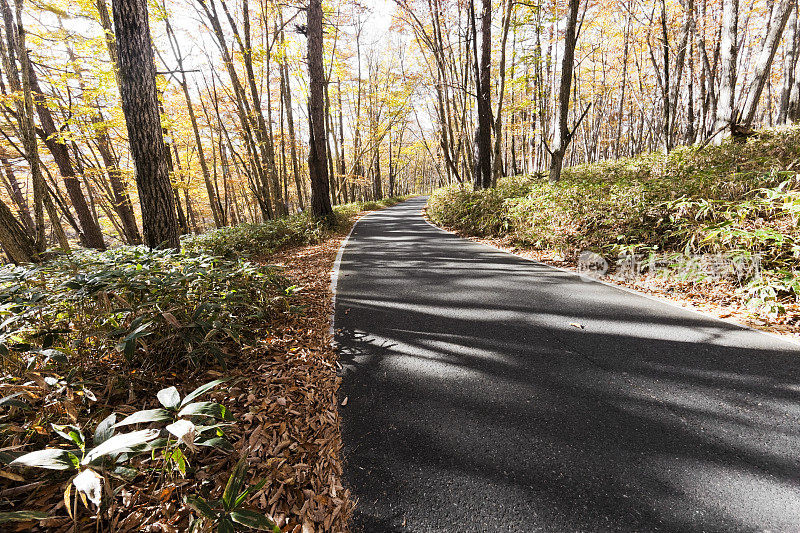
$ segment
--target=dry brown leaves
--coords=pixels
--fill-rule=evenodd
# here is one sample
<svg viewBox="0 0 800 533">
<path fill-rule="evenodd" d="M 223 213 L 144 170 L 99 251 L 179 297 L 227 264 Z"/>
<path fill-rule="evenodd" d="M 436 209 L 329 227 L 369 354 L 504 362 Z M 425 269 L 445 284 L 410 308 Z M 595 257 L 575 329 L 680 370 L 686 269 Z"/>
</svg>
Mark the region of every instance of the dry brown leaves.
<svg viewBox="0 0 800 533">
<path fill-rule="evenodd" d="M 336 396 L 340 381 L 336 373 L 336 353 L 332 347 L 329 333 L 331 306 L 330 272 L 342 238 L 337 236 L 320 244 L 280 253 L 270 258 L 270 263 L 282 264 L 286 275 L 299 286 L 291 304 L 304 310 L 285 323 L 276 325 L 275 335 L 267 340 L 269 351 L 260 357 L 256 356 L 242 372 L 246 380 L 239 384 L 234 410 L 238 419 L 244 420 L 243 435 L 235 447 L 248 452 L 254 477 L 270 480 L 255 498 L 257 506 L 278 520 L 284 531 L 308 533 L 344 531 L 353 505 L 342 486 L 341 441 Z"/>
<path fill-rule="evenodd" d="M 220 497 L 232 467 L 240 456 L 247 454 L 251 483 L 267 478 L 266 485 L 249 499 L 244 508 L 257 509 L 273 517 L 284 532 L 301 533 L 345 532 L 353 504 L 342 484 L 341 441 L 336 396 L 340 381 L 336 373 L 337 355 L 330 342 L 331 303 L 330 272 L 343 236 L 335 236 L 320 244 L 287 250 L 267 258 L 268 263 L 278 265 L 297 288 L 289 300 L 290 310 L 267 325 L 268 332 L 257 346 L 247 347 L 226 371 L 206 370 L 189 375 L 173 372 L 124 371 L 119 368 L 90 368 L 96 379 L 97 401 L 89 402 L 79 393 L 62 398 L 50 409 L 80 411 L 81 420 L 92 419 L 91 428 L 108 412 L 127 413 L 140 409 L 157 407 L 155 391 L 174 384 L 183 395 L 199 385 L 223 375 L 234 377 L 233 385 L 219 387 L 207 397 L 225 405 L 237 421 L 226 432 L 235 449 L 234 454 L 207 448 L 187 456 L 191 468 L 185 478 L 173 473 L 166 482 L 158 476 L 158 465 L 146 456 L 134 465 L 143 473 L 125 485 L 116 484 L 118 492 L 111 506 L 99 519 L 82 508 L 76 524 L 66 514 L 63 493 L 68 481 L 41 476 L 27 479 L 10 470 L 0 469 L 0 497 L 13 509 L 46 510 L 54 517 L 38 524 L 30 522 L 2 526 L 9 531 L 141 531 L 170 533 L 187 530 L 193 511 L 183 503 L 186 494 L 209 493 L 212 498 Z M 62 444 L 43 421 L 38 446 Z M 36 386 L 26 395 L 43 400 L 45 387 Z M 22 385 L 2 393 L 24 392 Z"/>
</svg>

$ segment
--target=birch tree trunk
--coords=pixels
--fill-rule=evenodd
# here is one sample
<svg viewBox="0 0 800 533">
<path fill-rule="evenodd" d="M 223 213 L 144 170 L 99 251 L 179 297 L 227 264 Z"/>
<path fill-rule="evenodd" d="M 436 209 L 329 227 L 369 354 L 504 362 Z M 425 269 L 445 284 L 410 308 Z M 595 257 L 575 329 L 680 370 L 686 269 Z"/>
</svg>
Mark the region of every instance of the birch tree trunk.
<svg viewBox="0 0 800 533">
<path fill-rule="evenodd" d="M 776 9 L 771 26 L 762 46 L 756 65 L 754 77 L 747 92 L 747 97 L 739 115 L 740 127 L 746 131 L 752 126 L 758 107 L 759 101 L 768 77 L 773 60 L 779 46 L 783 32 L 797 0 L 782 0 Z"/>
<path fill-rule="evenodd" d="M 735 101 L 736 65 L 738 57 L 738 47 L 737 43 L 739 0 L 723 0 L 722 27 L 720 45 L 721 80 L 717 103 L 716 121 L 712 133 L 712 140 L 714 144 L 718 145 L 732 135 L 735 121 L 735 113 L 734 109 Z"/>
</svg>

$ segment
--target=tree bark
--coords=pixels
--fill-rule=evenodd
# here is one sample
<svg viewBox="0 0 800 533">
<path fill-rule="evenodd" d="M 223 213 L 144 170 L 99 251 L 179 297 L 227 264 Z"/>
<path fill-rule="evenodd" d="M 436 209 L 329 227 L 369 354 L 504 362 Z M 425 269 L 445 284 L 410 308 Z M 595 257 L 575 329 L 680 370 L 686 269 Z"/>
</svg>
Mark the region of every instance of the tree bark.
<svg viewBox="0 0 800 533">
<path fill-rule="evenodd" d="M 183 66 L 183 56 L 179 44 L 167 15 L 165 15 L 165 21 L 168 38 L 169 40 L 178 65 L 178 69 L 181 74 L 180 83 L 185 99 L 195 141 L 198 152 L 198 156 L 215 227 L 219 228 L 223 226 L 223 222 L 220 213 L 221 207 L 213 187 L 202 143 L 197 120 L 188 86 L 186 75 Z M 167 13 L 165 3 L 163 7 L 165 14 Z M 99 3 L 105 0 L 98 0 Z"/>
<path fill-rule="evenodd" d="M 154 56 L 149 25 L 146 0 L 111 0 L 119 58 L 120 80 L 120 90 L 131 150 L 136 170 L 136 180 L 141 207 L 145 242 L 150 248 L 167 248 L 180 249 L 180 244 L 173 192 L 169 177 L 166 147 L 162 134 L 155 78 Z"/>
<path fill-rule="evenodd" d="M 59 138 L 59 134 L 49 109 L 46 104 L 44 95 L 39 85 L 38 80 L 32 66 L 28 61 L 28 69 L 29 81 L 41 126 L 40 136 L 53 157 L 61 175 L 71 203 L 80 223 L 81 231 L 80 237 L 83 245 L 100 250 L 105 250 L 104 239 L 97 219 L 93 216 L 71 161 L 67 145 Z"/>
<path fill-rule="evenodd" d="M 762 46 L 756 65 L 754 77 L 747 93 L 747 97 L 739 115 L 739 126 L 746 131 L 751 127 L 757 111 L 760 98 L 769 75 L 771 65 L 780 43 L 783 32 L 788 21 L 796 0 L 783 0 L 778 5 L 771 26 Z"/>
<path fill-rule="evenodd" d="M 36 262 L 38 260 L 38 256 L 36 244 L 21 224 L 16 218 L 10 208 L 0 198 L 0 245 L 10 260 L 16 264 Z"/>
<path fill-rule="evenodd" d="M 31 216 L 29 207 L 25 197 L 20 188 L 19 183 L 9 161 L 4 158 L 0 158 L 0 164 L 2 165 L 5 176 L 5 182 L 8 193 L 20 213 L 20 218 L 24 226 L 31 235 L 35 235 L 35 225 Z"/>
<path fill-rule="evenodd" d="M 476 146 L 475 152 L 476 156 L 474 168 L 474 189 L 484 189 L 492 186 L 492 155 L 491 136 L 492 122 L 491 97 L 491 0 L 482 0 L 481 27 L 481 49 L 479 73 L 476 73 L 477 105 L 478 122 L 475 141 Z M 473 7 L 473 37 L 477 42 L 476 30 L 474 22 L 474 5 Z M 476 56 L 476 64 L 478 60 Z"/>
<path fill-rule="evenodd" d="M 506 47 L 509 30 L 515 4 L 513 0 L 508 0 L 503 25 L 501 43 L 501 57 L 498 72 L 499 70 L 500 81 L 498 91 L 498 102 L 494 128 L 495 132 L 494 159 L 494 165 L 492 175 L 492 182 L 494 185 L 503 173 L 501 151 L 501 144 L 503 139 L 502 130 L 503 103 L 504 99 L 506 72 L 505 74 L 506 60 Z"/>
<path fill-rule="evenodd" d="M 325 137 L 325 122 L 324 95 L 325 75 L 322 58 L 323 46 L 323 13 L 321 0 L 309 0 L 307 11 L 307 39 L 308 49 L 307 56 L 310 82 L 308 106 L 310 139 L 308 160 L 311 183 L 311 211 L 313 216 L 320 218 L 330 218 L 333 213 L 330 202 L 328 180 L 327 143 Z"/>
<path fill-rule="evenodd" d="M 793 19 L 791 16 L 788 23 L 784 43 L 785 50 L 783 87 L 782 85 L 778 122 L 784 125 L 789 119 L 789 113 L 792 89 L 795 85 L 795 71 L 797 64 L 797 48 L 798 44 L 797 19 L 797 15 L 798 9 L 795 9 Z"/>
<path fill-rule="evenodd" d="M 554 139 L 551 151 L 551 163 L 549 173 L 549 178 L 551 182 L 559 181 L 566 151 L 571 139 L 567 124 L 572 81 L 574 69 L 574 57 L 577 38 L 577 23 L 580 0 L 568 0 L 567 21 L 564 42 L 564 54 L 562 60 L 561 78 L 559 92 L 559 103 L 557 121 L 554 134 Z"/>
<path fill-rule="evenodd" d="M 304 211 L 305 207 L 297 152 L 291 93 L 291 87 L 289 81 L 288 65 L 285 56 L 280 65 L 281 88 L 284 101 L 290 148 L 290 154 L 292 165 L 292 171 L 298 198 L 298 204 L 300 209 Z M 282 8 L 279 15 L 280 17 L 281 30 L 280 34 L 282 44 L 284 41 L 283 19 Z"/>
<path fill-rule="evenodd" d="M 42 252 L 46 248 L 44 214 L 46 210 L 63 251 L 69 254 L 70 248 L 51 198 L 50 198 L 41 168 L 39 159 L 34 120 L 34 104 L 31 87 L 30 78 L 31 68 L 25 44 L 25 34 L 22 21 L 23 0 L 19 0 L 16 5 L 16 14 L 15 25 L 8 4 L 3 0 L 3 9 L 8 39 L 10 43 L 14 41 L 22 69 L 21 82 L 17 80 L 16 84 L 23 92 L 23 102 L 18 108 L 22 114 L 20 118 L 20 127 L 25 153 L 31 172 L 34 194 L 34 218 L 36 225 L 36 234 L 35 243 L 37 252 Z"/>
<path fill-rule="evenodd" d="M 735 119 L 735 87 L 737 75 L 736 66 L 738 55 L 738 47 L 737 43 L 739 0 L 723 0 L 722 28 L 720 44 L 721 82 L 718 94 L 716 120 L 712 137 L 714 144 L 718 145 L 733 134 Z"/>
</svg>

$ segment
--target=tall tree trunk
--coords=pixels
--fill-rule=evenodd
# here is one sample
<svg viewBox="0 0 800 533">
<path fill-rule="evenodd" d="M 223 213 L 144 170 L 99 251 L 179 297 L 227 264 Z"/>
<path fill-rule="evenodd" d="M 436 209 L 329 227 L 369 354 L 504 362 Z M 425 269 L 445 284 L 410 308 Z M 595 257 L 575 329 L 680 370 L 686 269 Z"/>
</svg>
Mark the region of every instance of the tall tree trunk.
<svg viewBox="0 0 800 533">
<path fill-rule="evenodd" d="M 213 187 L 202 143 L 197 120 L 188 86 L 186 75 L 183 65 L 183 58 L 178 39 L 176 38 L 166 10 L 166 4 L 162 4 L 165 15 L 165 21 L 168 38 L 181 75 L 180 83 L 185 99 L 198 153 L 198 157 L 215 226 L 218 228 L 223 226 L 223 222 L 220 213 L 221 207 Z M 101 2 L 105 0 L 97 0 Z"/>
<path fill-rule="evenodd" d="M 798 59 L 797 48 L 800 43 L 798 43 L 797 21 L 798 19 L 797 14 L 800 10 L 794 9 L 794 17 L 791 17 L 787 25 L 786 35 L 784 40 L 785 54 L 783 70 L 783 84 L 781 92 L 778 122 L 784 125 L 789 119 L 789 112 L 791 95 L 792 89 L 795 85 L 795 76 Z"/>
<path fill-rule="evenodd" d="M 336 173 L 336 169 L 334 165 L 333 154 L 336 144 L 334 141 L 334 149 L 332 150 L 329 143 L 330 137 L 333 135 L 332 114 L 330 109 L 329 85 L 326 81 L 324 88 L 325 102 L 325 129 L 326 147 L 329 181 L 329 192 L 332 204 L 336 205 L 337 190 Z"/>
<path fill-rule="evenodd" d="M 325 120 L 324 95 L 325 75 L 322 58 L 323 46 L 323 19 L 322 0 L 309 0 L 307 11 L 307 35 L 308 47 L 307 56 L 310 82 L 308 108 L 310 137 L 308 158 L 311 183 L 311 211 L 313 216 L 320 218 L 330 218 L 333 213 L 330 201 L 328 181 L 327 143 L 325 137 Z"/>
<path fill-rule="evenodd" d="M 12 167 L 8 159 L 0 158 L 0 163 L 2 165 L 5 176 L 5 183 L 9 195 L 19 211 L 21 221 L 26 229 L 31 235 L 35 235 L 35 225 L 31 216 L 29 207 L 27 201 L 20 188 L 19 183 Z"/>
<path fill-rule="evenodd" d="M 567 21 L 564 42 L 564 54 L 562 60 L 561 78 L 559 92 L 557 123 L 554 129 L 554 139 L 551 151 L 551 162 L 549 176 L 551 182 L 559 181 L 566 151 L 571 139 L 567 124 L 572 81 L 574 69 L 574 57 L 577 38 L 577 25 L 580 0 L 568 0 Z"/>
<path fill-rule="evenodd" d="M 503 139 L 502 130 L 502 116 L 505 88 L 506 70 L 506 47 L 509 30 L 515 4 L 513 0 L 508 0 L 506 7 L 503 23 L 501 43 L 501 56 L 498 70 L 500 78 L 498 93 L 498 101 L 494 129 L 495 133 L 494 158 L 494 165 L 492 175 L 492 182 L 494 185 L 503 173 L 501 151 L 501 144 Z"/>
<path fill-rule="evenodd" d="M 222 28 L 215 6 L 215 2 L 210 2 L 210 8 L 206 0 L 196 0 L 204 12 L 210 23 L 215 36 L 234 91 L 234 101 L 241 126 L 247 149 L 251 156 L 252 168 L 257 178 L 257 184 L 254 190 L 258 197 L 258 201 L 264 219 L 271 219 L 273 215 L 270 196 L 270 185 L 268 175 L 268 164 L 267 157 L 264 151 L 265 140 L 261 129 L 252 127 L 251 120 L 252 114 L 248 99 L 234 64 L 232 55 L 226 40 L 226 35 Z M 245 61 L 249 62 L 250 54 L 245 52 L 244 57 Z M 243 51 L 247 49 L 242 42 L 239 48 Z M 218 100 L 214 88 L 214 94 L 215 107 Z M 236 30 L 235 35 L 240 42 L 240 36 Z M 262 119 L 264 115 L 257 113 Z"/>
<path fill-rule="evenodd" d="M 619 159 L 621 152 L 621 146 L 622 130 L 625 100 L 627 84 L 627 79 L 629 62 L 630 34 L 632 15 L 629 13 L 626 18 L 626 22 L 624 34 L 623 59 L 623 68 L 619 104 L 617 111 L 617 125 L 614 150 L 615 157 Z"/>
<path fill-rule="evenodd" d="M 380 159 L 380 143 L 377 143 L 376 146 L 374 158 L 373 175 L 373 199 L 376 201 L 383 199 L 383 192 Z"/>
<path fill-rule="evenodd" d="M 289 80 L 288 66 L 285 56 L 280 65 L 280 70 L 281 88 L 286 114 L 286 118 L 290 147 L 290 155 L 292 163 L 292 171 L 297 193 L 299 209 L 305 209 L 305 205 L 297 152 L 293 114 L 291 92 L 291 88 Z M 281 27 L 280 36 L 282 44 L 284 41 L 283 19 L 282 8 L 279 15 Z"/>
<path fill-rule="evenodd" d="M 671 113 L 670 86 L 670 48 L 667 17 L 666 0 L 661 0 L 661 26 L 662 30 L 663 70 L 663 76 L 661 85 L 662 93 L 662 111 L 663 115 L 662 132 L 664 140 L 664 152 L 669 153 L 672 149 Z"/>
<path fill-rule="evenodd" d="M 23 92 L 23 101 L 18 109 L 22 112 L 20 127 L 26 157 L 30 167 L 34 193 L 34 218 L 36 225 L 36 249 L 38 253 L 46 249 L 45 234 L 44 213 L 45 209 L 64 252 L 69 253 L 70 247 L 54 205 L 48 193 L 47 186 L 41 171 L 34 122 L 34 102 L 31 87 L 30 75 L 32 71 L 25 44 L 25 34 L 22 21 L 23 0 L 19 0 L 16 4 L 16 16 L 15 25 L 8 4 L 3 0 L 3 10 L 9 42 L 14 41 L 21 66 L 21 84 L 18 79 L 16 84 Z"/>
<path fill-rule="evenodd" d="M 91 120 L 94 125 L 97 138 L 97 146 L 108 175 L 114 199 L 114 209 L 120 218 L 126 240 L 128 244 L 136 245 L 141 244 L 141 237 L 135 217 L 133 205 L 125 185 L 122 180 L 122 173 L 119 168 L 117 158 L 113 155 L 111 141 L 107 132 L 107 126 L 98 109 L 98 114 L 92 116 Z"/>
<path fill-rule="evenodd" d="M 121 96 L 131 150 L 136 170 L 136 181 L 141 205 L 145 244 L 152 248 L 161 247 L 179 249 L 180 244 L 173 192 L 169 177 L 166 146 L 162 134 L 155 78 L 154 56 L 150 32 L 146 0 L 111 0 L 119 58 Z"/>
<path fill-rule="evenodd" d="M 722 28 L 720 44 L 721 82 L 718 94 L 716 120 L 713 133 L 713 143 L 719 145 L 725 139 L 732 135 L 735 121 L 735 87 L 737 75 L 736 68 L 738 57 L 738 47 L 737 43 L 739 0 L 723 0 Z"/>
<path fill-rule="evenodd" d="M 475 151 L 474 188 L 479 189 L 491 188 L 492 182 L 492 157 L 491 136 L 492 122 L 490 73 L 491 67 L 491 0 L 482 0 L 481 27 L 481 48 L 479 72 L 476 72 L 477 112 L 478 123 L 475 140 Z M 473 36 L 475 44 L 477 39 L 473 7 Z M 476 52 L 476 67 L 478 61 Z"/>
<path fill-rule="evenodd" d="M 747 93 L 747 97 L 739 115 L 739 126 L 746 131 L 752 126 L 757 111 L 760 98 L 769 75 L 770 69 L 784 30 L 795 4 L 796 0 L 782 0 L 776 8 L 771 26 L 762 46 L 756 65 L 754 76 Z"/>
<path fill-rule="evenodd" d="M 90 207 L 83 193 L 80 182 L 73 167 L 67 146 L 59 137 L 59 132 L 56 127 L 35 73 L 29 62 L 28 69 L 29 81 L 41 126 L 40 136 L 53 157 L 61 175 L 71 203 L 80 223 L 82 244 L 88 247 L 101 250 L 105 249 L 104 239 L 98 222 L 91 212 Z"/>
<path fill-rule="evenodd" d="M 0 198 L 0 245 L 10 260 L 17 264 L 34 262 L 38 260 L 38 256 L 36 244 L 22 225 L 14 216 L 10 208 Z"/>
<path fill-rule="evenodd" d="M 342 177 L 343 201 L 348 202 L 347 178 L 347 174 L 345 157 L 343 117 L 343 109 L 342 100 L 341 81 L 337 79 L 337 92 L 339 108 L 338 120 L 339 124 L 339 131 L 340 151 L 338 155 L 339 161 L 339 172 Z M 355 187 L 352 183 L 350 186 L 351 190 Z"/>
</svg>

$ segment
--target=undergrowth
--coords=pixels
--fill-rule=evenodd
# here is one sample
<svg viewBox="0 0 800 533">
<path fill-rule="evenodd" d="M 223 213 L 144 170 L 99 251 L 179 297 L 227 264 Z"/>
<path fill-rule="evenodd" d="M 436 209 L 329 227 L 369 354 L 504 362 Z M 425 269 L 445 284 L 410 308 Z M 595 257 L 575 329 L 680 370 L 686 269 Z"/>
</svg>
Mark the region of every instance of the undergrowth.
<svg viewBox="0 0 800 533">
<path fill-rule="evenodd" d="M 0 529 L 25 528 L 33 522 L 54 520 L 52 503 L 64 500 L 73 530 L 113 528 L 119 520 L 119 498 L 132 480 L 153 490 L 152 501 L 165 501 L 162 489 L 172 494 L 176 482 L 204 526 L 227 531 L 250 523 L 253 528 L 268 524 L 241 507 L 247 494 L 236 492 L 246 480 L 241 461 L 231 475 L 237 485 L 216 501 L 213 484 L 196 493 L 179 478 L 190 478 L 197 472 L 188 463 L 216 462 L 232 452 L 223 428 L 240 431 L 223 406 L 212 402 L 189 403 L 191 394 L 181 401 L 179 390 L 166 384 L 186 385 L 209 373 L 222 376 L 244 356 L 263 348 L 263 338 L 274 338 L 282 324 L 304 310 L 293 305 L 293 285 L 278 268 L 264 263 L 271 253 L 287 247 L 317 243 L 348 228 L 358 212 L 396 204 L 400 197 L 381 201 L 337 206 L 333 220 L 323 225 L 304 213 L 262 224 L 245 224 L 184 238 L 181 252 L 125 247 L 107 251 L 78 250 L 38 265 L 0 266 L 0 464 L 5 482 L 30 488 L 20 491 L 11 485 L 0 502 Z M 152 405 L 157 395 L 161 407 L 140 411 L 119 422 L 114 419 L 115 406 Z M 141 430 L 114 435 L 114 428 L 137 424 Z M 110 449 L 106 442 L 125 444 Z M 186 523 L 186 511 L 176 518 Z M 66 490 L 74 495 L 53 493 Z"/>
<path fill-rule="evenodd" d="M 222 257 L 255 257 L 264 256 L 286 247 L 307 245 L 320 242 L 326 238 L 331 231 L 340 231 L 349 226 L 357 213 L 395 205 L 407 197 L 393 197 L 375 201 L 350 203 L 335 207 L 332 223 L 325 223 L 315 219 L 305 212 L 257 224 L 243 224 L 216 229 L 199 235 L 183 237 L 182 246 L 185 252 L 201 252 Z"/>
<path fill-rule="evenodd" d="M 428 213 L 433 221 L 469 235 L 484 237 L 509 237 L 518 245 L 556 252 L 573 260 L 584 249 L 612 258 L 624 254 L 654 255 L 668 253 L 761 257 L 761 276 L 740 280 L 742 295 L 755 306 L 766 307 L 770 315 L 783 312 L 782 302 L 798 299 L 800 284 L 796 265 L 800 252 L 800 179 L 797 170 L 800 159 L 800 127 L 765 130 L 744 143 L 729 142 L 719 147 L 681 147 L 669 154 L 655 153 L 565 169 L 560 183 L 552 184 L 536 177 L 517 177 L 502 179 L 494 190 L 478 191 L 452 185 L 434 192 L 428 204 Z"/>
</svg>

